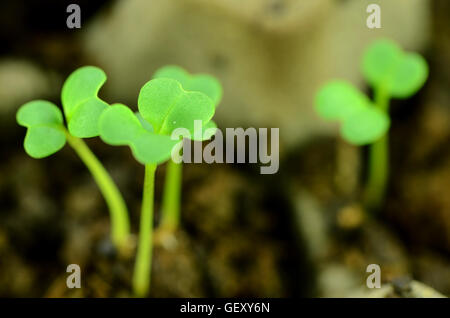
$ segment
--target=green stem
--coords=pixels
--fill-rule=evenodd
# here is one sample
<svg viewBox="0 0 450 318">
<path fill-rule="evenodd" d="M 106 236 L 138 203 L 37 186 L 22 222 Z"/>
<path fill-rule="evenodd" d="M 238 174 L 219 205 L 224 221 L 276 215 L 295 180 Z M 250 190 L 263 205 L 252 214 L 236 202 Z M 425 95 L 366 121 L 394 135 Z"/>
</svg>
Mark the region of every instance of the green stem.
<svg viewBox="0 0 450 318">
<path fill-rule="evenodd" d="M 388 181 L 389 169 L 389 142 L 388 131 L 384 136 L 370 146 L 369 159 L 369 172 L 365 195 L 365 206 L 371 209 L 378 209 L 384 201 L 385 194 Z M 389 97 L 382 88 L 377 88 L 375 91 L 375 106 L 389 116 Z"/>
<path fill-rule="evenodd" d="M 182 172 L 182 163 L 175 163 L 174 161 L 170 160 L 167 165 L 167 169 L 164 188 L 163 195 L 162 209 L 161 226 L 160 224 L 161 229 L 167 231 L 171 232 L 175 231 L 179 224 L 180 220 L 180 200 L 181 194 Z"/>
<path fill-rule="evenodd" d="M 104 167 L 82 139 L 77 138 L 71 135 L 66 131 L 66 137 L 69 144 L 75 151 L 87 167 L 93 176 L 109 208 L 111 219 L 111 235 L 113 243 L 120 248 L 124 247 L 129 237 L 130 231 L 128 213 L 126 205 L 116 185 Z"/>
<path fill-rule="evenodd" d="M 147 164 L 145 167 L 145 174 L 143 192 L 143 197 L 141 209 L 141 215 L 138 246 L 133 276 L 133 289 L 136 296 L 140 297 L 144 297 L 147 295 L 150 288 L 151 275 L 152 253 L 153 215 L 154 189 L 154 185 L 156 166 L 155 164 Z"/>
</svg>

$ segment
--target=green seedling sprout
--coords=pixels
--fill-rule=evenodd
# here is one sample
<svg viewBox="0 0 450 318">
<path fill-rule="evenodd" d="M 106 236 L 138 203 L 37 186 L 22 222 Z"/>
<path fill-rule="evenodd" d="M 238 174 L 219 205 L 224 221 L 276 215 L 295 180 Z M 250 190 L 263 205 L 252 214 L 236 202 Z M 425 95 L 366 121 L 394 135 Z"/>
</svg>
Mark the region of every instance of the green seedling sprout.
<svg viewBox="0 0 450 318">
<path fill-rule="evenodd" d="M 181 182 L 182 184 L 182 164 L 169 160 L 165 180 L 163 194 L 161 218 L 159 229 L 161 233 L 170 234 L 176 230 L 179 224 L 180 220 Z M 182 68 L 177 66 L 170 65 L 161 68 L 155 73 L 153 78 L 168 78 L 176 80 L 182 85 L 183 89 L 190 91 L 196 91 L 201 92 L 211 98 L 215 106 L 219 104 L 222 97 L 222 88 L 220 82 L 215 78 L 209 75 L 201 74 L 191 75 Z M 205 129 L 212 128 L 218 128 L 212 120 L 205 124 Z"/>
<path fill-rule="evenodd" d="M 374 101 L 372 101 L 351 84 L 340 80 L 329 82 L 320 89 L 316 97 L 316 109 L 320 116 L 326 119 L 337 120 L 341 123 L 340 133 L 343 139 L 356 146 L 370 145 L 368 172 L 368 179 L 364 196 L 365 205 L 373 210 L 379 208 L 384 199 L 389 173 L 388 131 L 390 126 L 389 109 L 389 102 L 391 98 L 407 98 L 415 94 L 424 84 L 428 76 L 428 67 L 424 58 L 418 54 L 405 52 L 395 43 L 389 40 L 381 39 L 369 46 L 363 57 L 361 66 L 363 75 L 374 91 Z"/>
<path fill-rule="evenodd" d="M 85 66 L 76 70 L 68 77 L 63 86 L 61 96 L 62 104 L 68 128 L 64 127 L 63 116 L 59 108 L 49 101 L 37 100 L 26 103 L 18 110 L 16 118 L 18 123 L 27 128 L 24 144 L 25 151 L 32 157 L 37 159 L 49 156 L 57 152 L 67 143 L 73 148 L 92 174 L 109 208 L 111 219 L 111 238 L 114 244 L 120 248 L 125 247 L 129 234 L 129 222 L 127 209 L 121 194 L 107 171 L 81 138 L 88 138 L 98 136 L 98 120 L 101 113 L 109 106 L 97 96 L 99 90 L 106 80 L 106 75 L 101 69 L 91 66 Z"/>
<path fill-rule="evenodd" d="M 177 80 L 166 78 L 158 78 L 148 82 L 142 87 L 138 99 L 138 105 L 139 113 L 135 114 L 125 105 L 117 104 L 107 108 L 100 117 L 99 123 L 100 137 L 108 144 L 119 146 L 129 146 L 136 160 L 145 166 L 145 172 L 139 236 L 135 265 L 132 282 L 135 295 L 142 298 L 147 295 L 150 288 L 153 238 L 153 212 L 155 171 L 158 165 L 168 160 L 171 156 L 173 148 L 180 144 L 180 140 L 172 140 L 171 135 L 176 128 L 184 128 L 192 135 L 194 135 L 194 120 L 200 120 L 204 123 L 209 123 L 214 114 L 215 110 L 213 101 L 203 93 L 185 91 Z"/>
</svg>

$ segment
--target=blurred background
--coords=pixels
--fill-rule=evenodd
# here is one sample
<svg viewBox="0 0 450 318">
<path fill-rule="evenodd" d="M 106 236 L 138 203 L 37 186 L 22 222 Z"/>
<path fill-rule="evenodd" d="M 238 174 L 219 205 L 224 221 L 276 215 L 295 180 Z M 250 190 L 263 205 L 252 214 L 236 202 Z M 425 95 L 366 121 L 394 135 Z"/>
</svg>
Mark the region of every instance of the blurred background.
<svg viewBox="0 0 450 318">
<path fill-rule="evenodd" d="M 109 78 L 99 94 L 107 102 L 121 102 L 135 109 L 139 90 L 158 68 L 167 64 L 178 64 L 193 73 L 208 73 L 217 77 L 223 85 L 224 96 L 214 118 L 220 127 L 263 127 L 280 129 L 280 171 L 274 175 L 260 175 L 258 165 L 234 164 L 185 164 L 182 200 L 182 224 L 173 247 L 154 246 L 151 297 L 232 297 L 239 296 L 272 297 L 423 296 L 423 290 L 410 282 L 414 279 L 448 296 L 450 290 L 450 1 L 442 0 L 129 0 L 73 1 L 81 7 L 81 29 L 69 29 L 66 25 L 68 1 L 45 0 L 35 1 L 16 0 L 0 2 L 0 297 L 129 297 L 133 259 L 119 258 L 109 240 L 109 218 L 107 208 L 91 176 L 70 147 L 47 158 L 36 161 L 25 154 L 22 145 L 26 130 L 16 124 L 15 113 L 22 104 L 33 99 L 47 99 L 59 105 L 62 82 L 75 69 L 84 65 L 95 65 L 104 69 Z M 359 63 L 364 47 L 380 36 L 394 39 L 407 50 L 414 50 L 424 55 L 430 66 L 430 76 L 424 88 L 410 100 L 392 100 L 391 159 L 392 169 L 387 200 L 377 216 L 366 212 L 358 201 L 365 175 L 367 149 L 350 146 L 338 137 L 336 124 L 322 121 L 314 112 L 313 101 L 317 89 L 329 79 L 342 78 L 350 81 L 371 95 L 361 76 Z M 128 204 L 134 233 L 138 229 L 143 169 L 132 157 L 128 147 L 108 147 L 97 138 L 86 140 L 116 181 Z M 381 265 L 383 288 L 375 292 L 366 288 L 366 266 L 373 263 Z M 66 266 L 71 263 L 80 264 L 82 271 L 82 288 L 71 290 L 66 287 Z M 381 4 L 382 29 L 368 29 L 366 8 L 371 3 Z M 157 172 L 156 197 L 156 222 L 165 172 L 163 167 Z"/>
</svg>

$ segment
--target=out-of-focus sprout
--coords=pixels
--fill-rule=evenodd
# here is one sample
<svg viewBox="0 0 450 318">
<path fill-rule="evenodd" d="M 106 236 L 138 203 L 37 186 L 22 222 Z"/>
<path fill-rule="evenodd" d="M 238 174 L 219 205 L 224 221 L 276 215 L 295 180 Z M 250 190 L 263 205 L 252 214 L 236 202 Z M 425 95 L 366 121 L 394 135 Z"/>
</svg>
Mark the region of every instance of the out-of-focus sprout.
<svg viewBox="0 0 450 318">
<path fill-rule="evenodd" d="M 324 85 L 316 95 L 316 110 L 323 119 L 338 120 L 341 124 L 340 133 L 343 138 L 350 143 L 358 146 L 370 145 L 368 180 L 364 195 L 364 201 L 367 207 L 373 209 L 378 209 L 384 200 L 389 172 L 388 130 L 390 126 L 389 109 L 389 102 L 391 98 L 407 98 L 415 94 L 424 84 L 428 76 L 428 67 L 424 58 L 418 54 L 404 52 L 395 42 L 385 39 L 381 39 L 369 46 L 363 57 L 361 66 L 363 75 L 374 91 L 374 100 L 372 101 L 350 83 L 340 80 L 332 81 Z"/>
</svg>

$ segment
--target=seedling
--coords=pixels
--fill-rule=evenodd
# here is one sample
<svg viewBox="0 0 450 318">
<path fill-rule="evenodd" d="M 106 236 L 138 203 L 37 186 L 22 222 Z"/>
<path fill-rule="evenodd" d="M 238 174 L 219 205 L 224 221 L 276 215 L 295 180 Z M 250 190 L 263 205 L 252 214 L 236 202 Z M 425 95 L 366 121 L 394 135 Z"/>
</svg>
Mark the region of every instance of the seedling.
<svg viewBox="0 0 450 318">
<path fill-rule="evenodd" d="M 428 76 L 428 67 L 424 58 L 417 53 L 406 53 L 395 43 L 389 40 L 383 39 L 375 42 L 367 49 L 363 57 L 361 66 L 363 75 L 374 91 L 374 102 L 356 88 L 347 82 L 339 80 L 330 82 L 321 88 L 316 97 L 316 109 L 320 116 L 326 119 L 337 120 L 341 123 L 340 133 L 343 139 L 356 146 L 370 145 L 368 180 L 364 196 L 366 207 L 374 209 L 379 208 L 383 201 L 386 189 L 389 171 L 388 131 L 390 126 L 389 109 L 389 102 L 391 98 L 407 98 L 415 94 L 424 84 Z"/>
<path fill-rule="evenodd" d="M 64 113 L 68 127 L 68 131 L 64 126 L 62 113 L 56 105 L 48 101 L 40 100 L 31 101 L 23 105 L 19 110 L 16 117 L 19 124 L 27 128 L 24 144 L 25 151 L 33 158 L 42 158 L 52 155 L 61 149 L 67 142 L 76 152 L 92 174 L 109 208 L 111 219 L 111 239 L 119 247 L 124 247 L 129 236 L 129 222 L 127 208 L 119 191 L 112 179 L 103 166 L 81 138 L 86 138 L 98 136 L 98 120 L 101 113 L 109 106 L 97 96 L 99 90 L 106 80 L 106 75 L 101 69 L 91 66 L 86 66 L 75 71 L 68 77 L 63 86 L 61 96 Z"/>
<path fill-rule="evenodd" d="M 167 170 L 164 187 L 160 228 L 161 233 L 169 234 L 174 232 L 178 226 L 180 221 L 180 208 L 181 194 L 182 172 L 182 164 L 169 160 L 167 166 Z M 219 81 L 214 77 L 204 74 L 191 75 L 180 67 L 169 65 L 160 69 L 154 74 L 154 78 L 168 78 L 176 80 L 182 85 L 183 89 L 190 91 L 196 91 L 201 92 L 211 98 L 215 106 L 219 104 L 222 97 L 222 88 Z M 212 120 L 205 124 L 205 129 L 218 127 Z M 208 139 L 209 135 L 204 137 Z"/>
<path fill-rule="evenodd" d="M 130 147 L 136 160 L 145 166 L 145 172 L 139 236 L 133 279 L 133 288 L 136 295 L 143 298 L 148 292 L 150 287 L 153 237 L 153 217 L 154 185 L 155 173 L 157 166 L 170 158 L 173 148 L 181 141 L 170 137 L 172 133 L 176 128 L 184 128 L 192 135 L 194 135 L 194 120 L 200 120 L 204 123 L 209 123 L 214 114 L 215 110 L 213 101 L 203 93 L 185 91 L 177 80 L 166 78 L 158 78 L 148 82 L 142 87 L 138 99 L 138 105 L 139 113 L 135 114 L 127 106 L 119 104 L 113 105 L 105 110 L 100 118 L 99 124 L 100 136 L 106 143 L 119 146 L 125 145 Z"/>
</svg>

